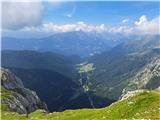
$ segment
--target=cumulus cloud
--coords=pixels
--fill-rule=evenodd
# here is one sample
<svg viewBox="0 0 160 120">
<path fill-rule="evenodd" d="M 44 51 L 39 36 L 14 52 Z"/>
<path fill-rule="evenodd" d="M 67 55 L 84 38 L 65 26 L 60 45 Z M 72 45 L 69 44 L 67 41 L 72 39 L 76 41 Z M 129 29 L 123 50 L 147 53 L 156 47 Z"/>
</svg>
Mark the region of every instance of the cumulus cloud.
<svg viewBox="0 0 160 120">
<path fill-rule="evenodd" d="M 139 25 L 143 24 L 147 22 L 147 17 L 144 15 L 142 15 L 139 19 L 139 21 L 137 21 L 136 20 L 135 25 Z"/>
<path fill-rule="evenodd" d="M 74 24 L 70 24 L 58 25 L 51 22 L 52 23 L 47 23 L 40 25 L 42 26 L 34 27 L 26 27 L 21 30 L 24 31 L 36 31 L 51 32 L 62 32 L 77 31 L 83 31 L 88 32 L 95 31 L 100 32 L 105 30 L 106 28 L 107 27 L 103 24 L 97 25 L 89 25 L 83 22 L 84 21 L 80 21 Z"/>
<path fill-rule="evenodd" d="M 126 25 L 114 27 L 114 26 L 109 28 L 108 30 L 109 32 L 118 33 L 133 34 L 160 34 L 160 16 L 159 16 L 155 18 L 150 20 L 149 21 L 145 15 L 142 15 L 137 22 L 136 20 L 133 25 L 128 26 Z M 122 22 L 122 23 L 126 23 L 127 21 L 125 18 Z"/>
<path fill-rule="evenodd" d="M 160 20 L 160 16 L 151 20 L 148 20 L 146 16 L 141 16 L 137 22 L 136 20 L 134 24 L 129 26 L 129 25 L 114 26 L 110 26 L 110 27 L 103 24 L 95 25 L 91 25 L 87 24 L 82 21 L 80 21 L 74 24 L 69 24 L 59 25 L 55 24 L 52 22 L 43 24 L 37 27 L 26 27 L 21 30 L 24 31 L 33 31 L 50 32 L 62 32 L 77 31 L 92 32 L 90 31 L 105 32 L 116 33 L 133 34 L 160 34 L 160 30 L 159 26 Z"/>
<path fill-rule="evenodd" d="M 135 23 L 135 31 L 142 34 L 159 34 L 160 32 L 160 16 L 157 17 L 149 21 L 145 15 L 144 15 L 140 17 L 138 22 L 137 20 Z"/>
<path fill-rule="evenodd" d="M 24 0 L 20 2 L 16 2 L 13 0 L 9 2 L 5 2 L 3 1 L 1 5 L 2 5 L 2 11 L 1 15 L 2 19 L 2 29 L 17 29 L 21 28 L 25 26 L 35 26 L 41 24 L 42 16 L 42 11 L 43 7 L 41 2 L 31 2 L 31 0 Z"/>
<path fill-rule="evenodd" d="M 143 15 L 131 25 L 126 24 L 130 20 L 126 19 L 125 19 L 119 22 L 126 23 L 119 26 L 107 26 L 104 24 L 95 25 L 87 24 L 82 21 L 76 22 L 78 23 L 66 24 L 58 25 L 53 22 L 45 23 L 41 24 L 42 18 L 42 12 L 43 8 L 42 3 L 38 2 L 32 3 L 34 2 L 29 2 L 29 0 L 23 0 L 27 2 L 2 2 L 2 28 L 5 29 L 11 30 L 12 29 L 19 29 L 19 31 L 36 32 L 62 32 L 77 31 L 92 32 L 90 31 L 105 32 L 117 33 L 134 34 L 160 34 L 160 16 L 150 20 L 146 17 L 148 16 Z M 72 12 L 66 16 L 70 17 L 69 18 L 73 16 L 76 10 L 76 7 L 73 7 Z"/>
</svg>

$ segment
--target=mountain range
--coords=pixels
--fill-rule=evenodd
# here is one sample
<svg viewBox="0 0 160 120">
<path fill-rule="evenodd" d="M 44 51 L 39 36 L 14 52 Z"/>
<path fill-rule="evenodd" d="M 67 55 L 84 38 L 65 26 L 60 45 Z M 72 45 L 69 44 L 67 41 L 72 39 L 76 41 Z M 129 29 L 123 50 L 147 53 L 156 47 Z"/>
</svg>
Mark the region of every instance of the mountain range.
<svg viewBox="0 0 160 120">
<path fill-rule="evenodd" d="M 123 41 L 128 41 L 132 39 L 137 39 L 140 37 L 138 36 L 129 36 L 121 34 L 110 34 L 106 33 L 90 32 L 76 31 L 71 32 L 57 33 L 47 37 L 41 38 L 18 38 L 6 37 L 2 37 L 2 49 L 13 50 L 31 50 L 45 52 L 52 52 L 69 56 L 75 55 L 83 58 L 85 57 L 92 56 L 95 54 L 100 53 L 114 47 L 120 43 L 125 42 Z"/>
<path fill-rule="evenodd" d="M 159 35 L 133 36 L 121 36 L 119 37 L 114 35 L 107 37 L 107 34 L 76 32 L 70 32 L 66 33 L 62 33 L 47 37 L 43 39 L 29 40 L 28 39 L 24 40 L 9 38 L 2 38 L 2 68 L 8 69 L 22 81 L 25 87 L 35 91 L 40 99 L 46 103 L 50 112 L 59 111 L 65 111 L 63 112 L 56 113 L 57 116 L 62 115 L 62 119 L 77 118 L 80 115 L 85 112 L 88 117 L 89 114 L 93 115 L 98 113 L 99 115 L 95 116 L 96 119 L 105 117 L 112 118 L 114 115 L 120 118 L 138 118 L 138 116 L 145 118 L 145 114 L 153 118 L 157 118 L 157 112 L 149 114 L 136 109 L 134 105 L 131 105 L 131 108 L 124 110 L 128 104 L 133 101 L 137 101 L 135 105 L 144 104 L 141 100 L 145 98 L 147 103 L 143 110 L 146 111 L 146 106 L 150 106 L 153 107 L 158 101 L 159 92 L 155 90 L 159 89 L 160 83 L 160 46 Z M 132 91 L 141 91 L 143 88 L 143 92 L 139 94 L 139 92 L 134 96 L 123 100 L 123 96 Z M 43 119 L 43 114 L 40 110 L 30 114 L 30 118 L 33 115 L 42 114 L 41 116 Z M 71 111 L 66 109 L 81 109 L 84 108 L 92 108 L 92 110 L 76 110 Z M 106 113 L 107 115 L 103 117 L 105 111 L 116 111 L 112 114 Z M 148 100 L 153 98 L 152 104 L 148 104 Z M 67 114 L 75 114 L 75 117 L 71 115 L 67 118 L 66 117 Z M 154 96 L 147 99 L 147 95 Z M 132 115 L 127 116 L 126 112 L 130 113 Z M 13 44 L 9 44 L 9 40 L 13 42 Z M 102 109 L 95 110 L 95 108 L 100 108 Z M 121 114 L 117 113 L 122 110 Z M 135 112 L 131 110 L 135 108 Z M 110 107 L 102 108 L 106 106 Z M 113 104 L 109 106 L 112 102 Z M 54 116 L 50 115 L 54 118 Z"/>
</svg>

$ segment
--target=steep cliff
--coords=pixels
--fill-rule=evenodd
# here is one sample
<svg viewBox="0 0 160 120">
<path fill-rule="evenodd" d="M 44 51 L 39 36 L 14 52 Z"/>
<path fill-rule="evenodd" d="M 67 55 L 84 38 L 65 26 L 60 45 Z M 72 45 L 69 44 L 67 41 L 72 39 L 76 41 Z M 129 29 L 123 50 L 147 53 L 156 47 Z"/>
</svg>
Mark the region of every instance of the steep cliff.
<svg viewBox="0 0 160 120">
<path fill-rule="evenodd" d="M 129 91 L 132 91 L 142 89 L 148 89 L 152 90 L 153 89 L 157 89 L 160 85 L 160 58 L 156 58 L 154 59 L 153 59 L 150 63 L 143 67 L 138 71 L 136 75 L 128 80 L 129 81 L 127 85 L 123 90 L 123 94 L 125 94 Z"/>
<path fill-rule="evenodd" d="M 13 111 L 22 114 L 27 114 L 36 110 L 37 109 L 45 109 L 47 112 L 47 107 L 45 103 L 41 101 L 35 92 L 28 89 L 23 86 L 23 84 L 19 78 L 12 73 L 7 69 L 5 69 L 1 68 L 1 96 L 2 110 L 9 111 Z"/>
</svg>

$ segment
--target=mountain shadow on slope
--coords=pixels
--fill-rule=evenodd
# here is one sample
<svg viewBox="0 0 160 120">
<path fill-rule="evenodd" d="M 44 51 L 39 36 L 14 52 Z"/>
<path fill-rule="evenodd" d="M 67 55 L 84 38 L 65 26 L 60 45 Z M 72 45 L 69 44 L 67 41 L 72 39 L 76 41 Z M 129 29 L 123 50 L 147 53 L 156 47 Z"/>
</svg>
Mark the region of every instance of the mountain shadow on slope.
<svg viewBox="0 0 160 120">
<path fill-rule="evenodd" d="M 66 109 L 72 109 L 89 108 L 93 108 L 93 105 L 92 107 L 88 98 L 88 95 L 83 92 L 82 88 L 70 79 L 52 70 L 32 69 L 11 68 L 9 68 L 12 72 L 16 74 L 22 81 L 24 84 L 24 86 L 29 88 L 37 92 L 37 93 L 42 100 L 45 101 L 48 107 L 49 111 L 62 111 Z M 103 107 L 111 104 L 114 101 L 104 98 L 98 97 L 91 93 L 88 93 L 93 101 L 94 105 L 95 103 L 95 108 Z"/>
</svg>

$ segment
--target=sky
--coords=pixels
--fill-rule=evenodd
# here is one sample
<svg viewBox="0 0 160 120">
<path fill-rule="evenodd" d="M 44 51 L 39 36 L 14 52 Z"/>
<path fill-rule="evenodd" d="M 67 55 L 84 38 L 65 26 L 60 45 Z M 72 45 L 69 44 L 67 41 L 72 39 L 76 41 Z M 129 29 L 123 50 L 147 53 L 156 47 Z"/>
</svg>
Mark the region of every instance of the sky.
<svg viewBox="0 0 160 120">
<path fill-rule="evenodd" d="M 160 2 L 156 1 L 152 2 L 142 1 L 141 2 L 131 1 L 101 1 L 102 2 L 94 1 L 90 2 L 84 1 L 72 1 L 68 2 L 52 1 L 46 1 L 32 2 L 29 0 L 25 0 L 25 2 L 2 2 L 2 30 L 5 35 L 22 35 L 27 32 L 34 35 L 36 33 L 53 33 L 60 32 L 77 31 L 81 30 L 87 32 L 95 31 L 100 32 L 121 32 L 127 34 L 131 33 L 138 34 L 159 34 L 159 25 L 160 21 L 159 8 Z"/>
<path fill-rule="evenodd" d="M 108 2 L 101 1 L 103 2 L 98 2 L 94 1 L 96 2 L 64 2 L 58 5 L 57 6 L 49 3 L 44 3 L 45 8 L 44 17 L 44 22 L 53 21 L 59 24 L 74 23 L 78 21 L 84 21 L 85 23 L 96 24 L 102 24 L 100 23 L 115 25 L 120 24 L 120 22 L 124 19 L 130 19 L 134 21 L 138 19 L 140 16 L 144 15 L 148 16 L 149 19 L 152 19 L 158 16 L 158 6 L 157 2 L 115 2 L 117 1 L 111 2 L 112 1 Z"/>
</svg>

